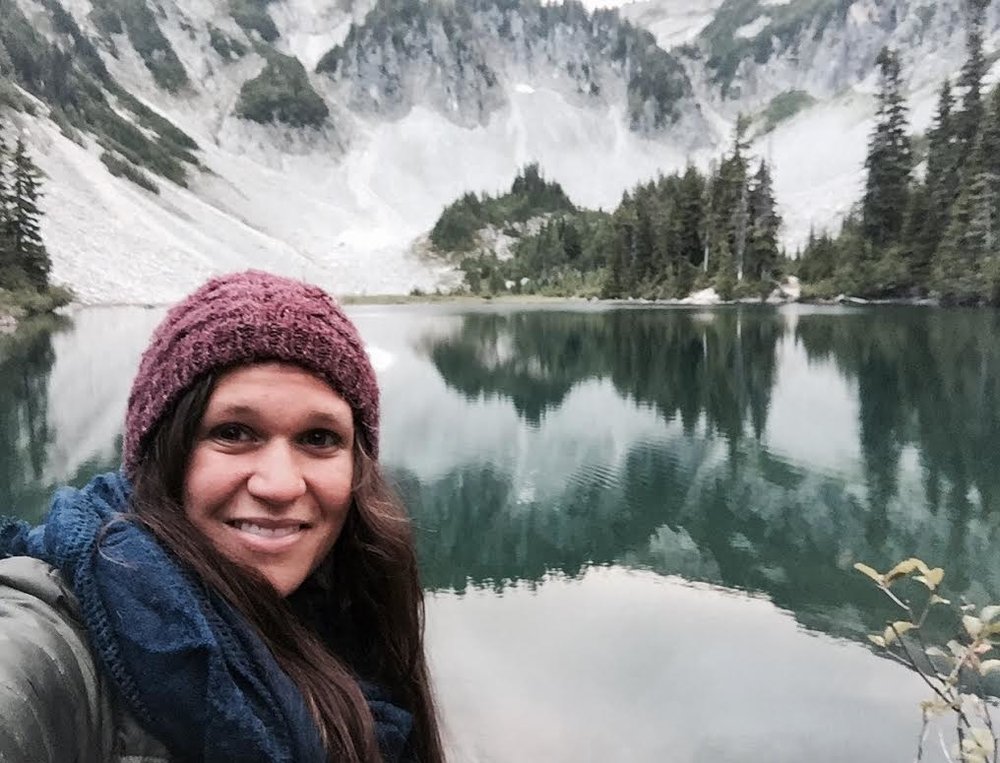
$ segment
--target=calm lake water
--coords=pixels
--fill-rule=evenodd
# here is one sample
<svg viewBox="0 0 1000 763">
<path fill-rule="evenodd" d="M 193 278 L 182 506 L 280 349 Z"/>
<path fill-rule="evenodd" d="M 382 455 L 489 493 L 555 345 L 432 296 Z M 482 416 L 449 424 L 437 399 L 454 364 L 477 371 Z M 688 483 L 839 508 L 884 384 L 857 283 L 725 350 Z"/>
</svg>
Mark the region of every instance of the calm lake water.
<svg viewBox="0 0 1000 763">
<path fill-rule="evenodd" d="M 415 515 L 427 598 L 430 649 L 454 761 L 882 762 L 914 760 L 925 688 L 914 674 L 867 649 L 864 638 L 895 614 L 851 567 L 858 560 L 883 568 L 912 554 L 946 567 L 950 594 L 1000 601 L 1000 555 L 995 542 L 1000 511 L 1000 313 L 794 307 L 703 310 L 633 308 L 420 305 L 351 308 L 379 372 L 383 393 L 383 457 Z M 117 466 L 125 398 L 140 352 L 163 311 L 134 308 L 83 309 L 63 325 L 37 324 L 0 339 L 0 505 L 38 519 L 53 488 Z M 928 737 L 925 761 L 943 760 L 936 728 Z"/>
</svg>

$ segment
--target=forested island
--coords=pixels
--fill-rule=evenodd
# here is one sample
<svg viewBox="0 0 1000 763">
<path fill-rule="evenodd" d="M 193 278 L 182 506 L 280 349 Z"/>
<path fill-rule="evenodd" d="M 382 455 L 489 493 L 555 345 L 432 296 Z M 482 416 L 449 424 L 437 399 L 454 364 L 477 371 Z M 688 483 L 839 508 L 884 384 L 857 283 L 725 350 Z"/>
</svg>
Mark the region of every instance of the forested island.
<svg viewBox="0 0 1000 763">
<path fill-rule="evenodd" d="M 973 0 L 967 20 L 965 62 L 955 84 L 948 79 L 941 85 L 934 123 L 926 135 L 911 135 L 899 58 L 892 49 L 884 49 L 878 59 L 880 76 L 875 123 L 867 147 L 865 191 L 837 232 L 813 231 L 801 251 L 786 252 L 779 243 L 780 222 L 768 163 L 751 157 L 747 120 L 739 118 L 732 145 L 706 173 L 693 166 L 630 188 L 612 212 L 575 207 L 558 184 L 545 179 L 537 163 L 522 168 L 506 195 L 467 193 L 446 208 L 431 231 L 431 245 L 461 267 L 467 290 L 480 295 L 507 292 L 611 298 L 675 299 L 712 286 L 723 300 L 768 296 L 787 276 L 798 276 L 805 299 L 831 299 L 843 295 L 869 299 L 935 299 L 944 304 L 1000 305 L 1000 84 L 987 93 L 983 83 L 988 66 L 983 50 L 984 0 Z"/>
</svg>

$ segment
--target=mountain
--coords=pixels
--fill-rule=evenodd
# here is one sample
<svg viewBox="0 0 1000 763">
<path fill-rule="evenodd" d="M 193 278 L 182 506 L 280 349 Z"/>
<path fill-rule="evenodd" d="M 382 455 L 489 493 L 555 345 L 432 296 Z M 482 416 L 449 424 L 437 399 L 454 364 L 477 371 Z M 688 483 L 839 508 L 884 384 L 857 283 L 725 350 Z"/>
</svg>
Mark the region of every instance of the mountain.
<svg viewBox="0 0 1000 763">
<path fill-rule="evenodd" d="M 161 302 L 175 299 L 210 273 L 255 265 L 314 280 L 340 293 L 380 293 L 430 289 L 453 278 L 445 266 L 421 257 L 412 243 L 429 229 L 443 207 L 465 191 L 506 188 L 518 167 L 536 160 L 578 205 L 611 208 L 629 185 L 692 162 L 705 163 L 728 142 L 738 112 L 755 116 L 756 152 L 772 160 L 788 246 L 802 241 L 811 225 L 831 225 L 857 199 L 871 114 L 874 59 L 883 44 L 899 47 L 909 79 L 915 129 L 927 127 L 938 81 L 959 69 L 964 53 L 960 2 L 844 0 L 641 0 L 608 10 L 572 2 L 545 5 L 535 0 L 232 0 L 214 4 L 177 0 L 0 0 L 0 100 L 7 123 L 22 131 L 47 178 L 43 235 L 53 257 L 55 281 L 69 283 L 86 302 Z M 988 51 L 994 50 L 1000 12 L 994 4 L 987 11 Z"/>
</svg>

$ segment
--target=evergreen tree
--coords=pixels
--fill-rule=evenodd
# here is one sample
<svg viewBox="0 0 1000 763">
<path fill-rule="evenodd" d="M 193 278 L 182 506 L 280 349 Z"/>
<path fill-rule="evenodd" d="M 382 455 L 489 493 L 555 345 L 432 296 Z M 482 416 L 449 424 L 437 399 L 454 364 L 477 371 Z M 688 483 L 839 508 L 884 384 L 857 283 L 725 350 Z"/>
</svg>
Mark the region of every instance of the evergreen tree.
<svg viewBox="0 0 1000 763">
<path fill-rule="evenodd" d="M 706 276 L 709 272 L 710 265 L 714 268 L 714 262 L 710 256 L 719 230 L 719 220 L 715 205 L 719 184 L 718 173 L 712 168 L 704 184 L 702 199 L 702 233 L 701 237 L 702 255 L 700 259 L 701 269 Z"/>
<path fill-rule="evenodd" d="M 833 278 L 836 270 L 837 262 L 837 247 L 830 235 L 825 232 L 818 237 L 811 229 L 808 242 L 797 262 L 797 274 L 802 281 L 813 284 Z"/>
<path fill-rule="evenodd" d="M 676 211 L 679 257 L 694 265 L 700 264 L 704 258 L 703 240 L 703 199 L 705 192 L 705 181 L 696 168 L 689 164 L 680 182 Z"/>
<path fill-rule="evenodd" d="M 913 274 L 919 280 L 925 275 L 931 259 L 948 227 L 950 211 L 958 192 L 959 176 L 959 147 L 954 110 L 954 101 L 950 81 L 946 79 L 941 88 L 934 122 L 928 133 L 928 150 L 925 199 L 920 199 L 910 215 L 910 225 L 913 236 L 909 238 Z"/>
<path fill-rule="evenodd" d="M 740 184 L 736 207 L 733 212 L 732 222 L 735 259 L 736 278 L 738 282 L 743 282 L 746 263 L 746 253 L 749 234 L 750 214 L 749 191 L 745 178 L 744 182 Z"/>
<path fill-rule="evenodd" d="M 958 82 L 963 91 L 961 112 L 957 115 L 956 126 L 958 142 L 958 165 L 961 169 L 971 156 L 982 119 L 984 110 L 981 91 L 983 79 L 987 69 L 983 53 L 983 29 L 985 10 L 990 0 L 966 0 L 966 47 L 967 55 Z"/>
<path fill-rule="evenodd" d="M 738 121 L 731 155 L 724 158 L 709 183 L 705 224 L 706 247 L 705 272 L 709 274 L 718 274 L 720 267 L 732 268 L 732 277 L 736 279 L 737 269 L 742 263 L 748 234 L 749 210 L 747 191 L 747 153 L 750 147 L 746 140 L 747 123 L 741 116 Z"/>
<path fill-rule="evenodd" d="M 746 274 L 752 280 L 769 280 L 772 276 L 779 258 L 778 232 L 781 222 L 776 210 L 772 179 L 767 163 L 762 160 L 754 177 L 749 196 L 750 214 L 750 227 Z"/>
<path fill-rule="evenodd" d="M 737 123 L 732 156 L 728 164 L 725 182 L 731 195 L 731 211 L 728 216 L 730 236 L 729 241 L 729 251 L 733 254 L 736 280 L 742 282 L 745 263 L 745 256 L 749 231 L 748 157 L 749 143 L 746 137 L 749 129 L 749 120 L 740 114 Z"/>
<path fill-rule="evenodd" d="M 997 275 L 1000 271 L 1000 160 L 1000 86 L 992 92 L 989 114 L 982 121 L 974 149 L 967 162 L 959 195 L 938 262 L 937 275 L 938 286 L 946 297 L 959 301 L 994 302 L 998 295 Z"/>
<path fill-rule="evenodd" d="M 4 286 L 4 279 L 9 276 L 12 264 L 13 255 L 9 237 L 10 213 L 12 206 L 10 173 L 9 175 L 10 153 L 3 132 L 2 125 L 0 125 L 0 289 Z"/>
<path fill-rule="evenodd" d="M 635 263 L 636 215 L 632 197 L 626 191 L 619 206 L 612 215 L 612 224 L 614 231 L 613 242 L 609 259 L 608 274 L 601 295 L 608 298 L 617 298 L 633 295 L 636 284 Z"/>
<path fill-rule="evenodd" d="M 39 290 L 47 287 L 51 263 L 40 234 L 40 224 L 41 212 L 37 204 L 40 193 L 40 173 L 26 150 L 23 140 L 19 137 L 14 150 L 11 186 L 12 204 L 9 216 L 8 229 L 14 264 L 20 269 L 31 286 Z"/>
<path fill-rule="evenodd" d="M 862 206 L 863 227 L 866 238 L 877 246 L 884 246 L 898 241 L 903 225 L 912 167 L 911 141 L 908 132 L 907 109 L 903 98 L 898 55 L 884 47 L 878 58 L 881 77 L 875 128 L 870 139 L 868 154 L 865 164 L 868 174 Z"/>
<path fill-rule="evenodd" d="M 928 132 L 928 151 L 926 181 L 930 193 L 935 202 L 948 207 L 954 201 L 958 184 L 958 140 L 956 130 L 957 116 L 954 112 L 954 100 L 950 80 L 945 79 L 940 90 L 937 108 L 932 126 Z"/>
<path fill-rule="evenodd" d="M 655 264 L 656 252 L 656 239 L 653 208 L 655 202 L 653 183 L 638 188 L 634 197 L 636 222 L 634 227 L 632 253 L 634 277 L 638 283 L 649 283 L 654 277 L 656 270 Z"/>
<path fill-rule="evenodd" d="M 931 194 L 928 183 L 918 183 L 911 189 L 901 237 L 903 243 L 901 256 L 905 263 L 908 276 L 909 285 L 923 289 L 929 282 L 934 253 L 941 235 L 940 228 L 946 216 L 943 210 L 937 209 L 931 200 Z"/>
</svg>

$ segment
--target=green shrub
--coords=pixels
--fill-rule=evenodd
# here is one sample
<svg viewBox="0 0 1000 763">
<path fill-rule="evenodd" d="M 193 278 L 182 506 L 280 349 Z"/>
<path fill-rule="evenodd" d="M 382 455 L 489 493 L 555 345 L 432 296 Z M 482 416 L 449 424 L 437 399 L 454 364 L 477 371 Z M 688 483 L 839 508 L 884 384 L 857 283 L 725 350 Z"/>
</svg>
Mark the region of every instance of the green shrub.
<svg viewBox="0 0 1000 763">
<path fill-rule="evenodd" d="M 7 107 L 17 111 L 31 115 L 35 115 L 35 111 L 34 104 L 27 98 L 10 82 L 0 77 L 0 108 Z"/>
<path fill-rule="evenodd" d="M 476 246 L 478 232 L 485 224 L 479 216 L 469 204 L 464 202 L 464 197 L 445 209 L 433 227 L 430 235 L 431 241 L 438 250 L 453 252 L 466 252 L 471 250 Z"/>
<path fill-rule="evenodd" d="M 89 18 L 96 28 L 106 36 L 124 33 L 124 28 L 118 14 L 113 8 L 97 3 L 95 3 L 89 14 Z"/>
<path fill-rule="evenodd" d="M 160 194 L 158 186 L 133 164 L 105 150 L 101 155 L 100 159 L 105 165 L 113 176 L 120 177 L 124 177 L 141 187 L 156 194 Z"/>
<path fill-rule="evenodd" d="M 75 296 L 67 287 L 59 286 L 50 286 L 42 291 L 38 291 L 30 287 L 0 288 L 0 313 L 8 314 L 17 319 L 51 312 L 70 303 Z"/>
<path fill-rule="evenodd" d="M 774 97 L 762 113 L 763 123 L 762 132 L 766 133 L 772 131 L 782 122 L 791 118 L 796 114 L 815 103 L 815 99 L 805 91 L 797 90 L 788 90 Z"/>
<path fill-rule="evenodd" d="M 235 58 L 239 58 L 245 55 L 247 51 L 245 46 L 238 41 L 228 36 L 213 25 L 208 25 L 210 43 L 223 60 L 227 62 Z"/>
<path fill-rule="evenodd" d="M 257 77 L 244 83 L 236 106 L 236 115 L 264 124 L 277 121 L 293 127 L 320 127 L 329 115 L 329 109 L 310 84 L 304 68 L 298 59 L 272 52 L 264 69 Z"/>
<path fill-rule="evenodd" d="M 279 37 L 278 29 L 269 15 L 266 7 L 269 0 L 229 0 L 229 6 L 230 14 L 237 24 L 247 32 L 256 31 L 265 42 L 272 42 Z"/>
<path fill-rule="evenodd" d="M 123 24 L 130 41 L 159 86 L 170 92 L 176 93 L 190 84 L 186 71 L 169 42 L 160 29 L 155 17 L 144 0 L 95 0 L 92 16 L 94 22 L 105 34 L 120 33 Z"/>
<path fill-rule="evenodd" d="M 774 55 L 774 40 L 778 41 L 779 50 L 784 50 L 795 43 L 809 28 L 813 29 L 813 38 L 818 38 L 835 19 L 844 19 L 852 0 L 801 0 L 782 5 L 766 4 L 758 0 L 725 0 L 710 22 L 699 35 L 709 52 L 707 66 L 713 73 L 713 80 L 722 87 L 723 95 L 736 95 L 730 90 L 740 64 L 747 59 L 763 64 Z M 754 38 L 737 37 L 737 30 L 762 16 L 767 16 L 770 22 Z"/>
<path fill-rule="evenodd" d="M 116 150 L 135 165 L 145 167 L 181 186 L 186 186 L 186 174 L 184 168 L 168 149 L 150 140 L 136 127 L 109 109 L 97 114 L 97 125 L 99 129 L 98 143 L 108 150 Z"/>
<path fill-rule="evenodd" d="M 496 198 L 484 193 L 481 200 L 475 193 L 467 193 L 445 208 L 432 230 L 430 236 L 432 244 L 441 252 L 468 252 L 475 248 L 479 231 L 491 225 L 501 228 L 508 236 L 520 237 L 512 223 L 522 223 L 545 214 L 574 213 L 576 209 L 558 183 L 546 181 L 542 176 L 538 164 L 534 163 L 526 166 L 518 173 L 508 193 Z"/>
</svg>

